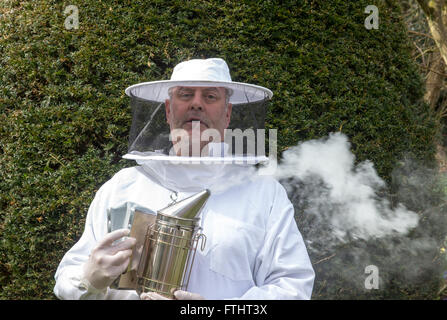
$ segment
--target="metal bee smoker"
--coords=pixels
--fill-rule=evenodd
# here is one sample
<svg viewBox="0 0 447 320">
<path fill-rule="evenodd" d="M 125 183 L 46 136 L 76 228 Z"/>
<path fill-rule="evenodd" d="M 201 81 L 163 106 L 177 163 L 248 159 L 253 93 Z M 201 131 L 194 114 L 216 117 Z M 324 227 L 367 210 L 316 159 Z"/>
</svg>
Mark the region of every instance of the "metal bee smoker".
<svg viewBox="0 0 447 320">
<path fill-rule="evenodd" d="M 137 279 L 136 289 L 139 294 L 143 292 L 156 292 L 169 297 L 174 298 L 173 293 L 176 289 L 187 290 L 188 285 L 196 251 L 199 239 L 201 242 L 201 250 L 204 249 L 206 238 L 198 224 L 199 220 L 198 215 L 211 194 L 207 189 L 181 201 L 176 202 L 165 208 L 158 211 L 154 222 L 148 226 L 136 275 Z"/>
</svg>

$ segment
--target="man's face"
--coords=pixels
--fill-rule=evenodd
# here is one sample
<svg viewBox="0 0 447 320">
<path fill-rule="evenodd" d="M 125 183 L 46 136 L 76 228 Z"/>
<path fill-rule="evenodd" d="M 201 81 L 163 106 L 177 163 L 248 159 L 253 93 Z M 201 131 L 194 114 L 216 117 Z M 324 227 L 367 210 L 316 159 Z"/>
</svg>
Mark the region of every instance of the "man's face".
<svg viewBox="0 0 447 320">
<path fill-rule="evenodd" d="M 226 105 L 225 99 L 226 95 L 225 89 L 220 87 L 174 87 L 172 94 L 172 100 L 166 99 L 166 117 L 171 130 L 181 128 L 191 133 L 192 121 L 200 121 L 200 127 L 202 131 L 208 128 L 213 128 L 219 131 L 223 135 L 224 128 L 227 128 L 230 121 L 231 111 L 231 104 Z"/>
<path fill-rule="evenodd" d="M 228 126 L 230 122 L 232 106 L 230 103 L 226 104 L 226 92 L 224 88 L 218 87 L 175 87 L 172 91 L 172 98 L 165 101 L 167 122 L 170 126 L 170 130 L 178 129 L 182 129 L 186 131 L 191 138 L 193 122 L 200 121 L 200 133 L 207 129 L 214 129 L 218 131 L 223 142 L 224 136 L 224 131 Z M 201 144 L 201 149 L 206 144 Z"/>
</svg>

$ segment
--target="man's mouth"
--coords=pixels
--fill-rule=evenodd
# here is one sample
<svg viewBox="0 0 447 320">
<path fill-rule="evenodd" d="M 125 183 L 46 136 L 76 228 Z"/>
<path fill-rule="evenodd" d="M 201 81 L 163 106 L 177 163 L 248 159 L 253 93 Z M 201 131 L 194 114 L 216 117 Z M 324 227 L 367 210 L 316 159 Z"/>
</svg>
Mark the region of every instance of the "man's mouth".
<svg viewBox="0 0 447 320">
<path fill-rule="evenodd" d="M 186 121 L 183 123 L 187 124 L 185 123 L 191 123 L 192 126 L 193 122 L 199 122 L 207 127 L 208 127 L 207 123 L 199 118 L 192 117 L 190 118 Z"/>
</svg>

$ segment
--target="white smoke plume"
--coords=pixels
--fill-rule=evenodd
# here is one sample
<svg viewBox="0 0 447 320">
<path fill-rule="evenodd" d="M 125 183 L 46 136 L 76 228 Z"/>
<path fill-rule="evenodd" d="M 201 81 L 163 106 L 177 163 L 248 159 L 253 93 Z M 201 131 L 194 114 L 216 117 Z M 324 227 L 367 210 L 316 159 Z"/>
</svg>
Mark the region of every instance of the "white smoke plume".
<svg viewBox="0 0 447 320">
<path fill-rule="evenodd" d="M 445 270 L 445 255 L 440 249 L 446 247 L 447 221 L 447 204 L 442 197 L 444 184 L 440 182 L 440 172 L 435 168 L 427 167 L 409 155 L 397 163 L 391 175 L 390 185 L 380 178 L 371 161 L 356 161 L 347 136 L 341 133 L 332 133 L 328 137 L 303 142 L 283 152 L 281 161 L 276 164 L 275 178 L 284 186 L 295 209 L 296 220 L 305 242 L 317 275 L 313 299 L 327 298 L 350 299 L 380 299 L 403 296 L 403 292 L 414 298 L 431 298 L 436 294 L 439 279 Z M 372 265 L 379 270 L 379 290 L 368 290 L 365 285 L 365 268 Z"/>
<path fill-rule="evenodd" d="M 406 209 L 402 204 L 393 209 L 388 200 L 378 196 L 381 188 L 385 187 L 385 183 L 378 175 L 370 161 L 355 164 L 355 157 L 350 150 L 350 144 L 347 137 L 340 133 L 335 133 L 324 139 L 307 141 L 289 149 L 284 152 L 282 162 L 278 165 L 275 176 L 285 187 L 289 191 L 301 195 L 306 203 L 304 215 L 312 215 L 320 222 L 324 222 L 330 230 L 330 235 L 326 235 L 328 241 L 337 241 L 341 243 L 350 239 L 363 239 L 378 238 L 394 234 L 405 234 L 418 225 L 418 214 Z"/>
</svg>

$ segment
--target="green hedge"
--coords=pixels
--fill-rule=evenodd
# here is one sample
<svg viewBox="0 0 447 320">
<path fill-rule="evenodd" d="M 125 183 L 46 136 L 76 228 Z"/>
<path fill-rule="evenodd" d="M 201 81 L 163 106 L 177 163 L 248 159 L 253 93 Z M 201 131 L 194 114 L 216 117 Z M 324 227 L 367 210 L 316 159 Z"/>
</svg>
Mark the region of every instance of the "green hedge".
<svg viewBox="0 0 447 320">
<path fill-rule="evenodd" d="M 60 259 L 81 235 L 87 209 L 97 189 L 122 167 L 135 165 L 120 158 L 126 152 L 130 121 L 129 101 L 123 92 L 127 86 L 144 81 L 168 79 L 174 65 L 185 59 L 218 56 L 227 60 L 234 80 L 259 84 L 270 88 L 275 94 L 268 113 L 267 128 L 278 128 L 279 148 L 283 150 L 299 141 L 326 136 L 329 132 L 340 131 L 348 135 L 358 161 L 371 160 L 385 181 L 392 182 L 393 169 L 407 152 L 425 164 L 433 164 L 436 123 L 422 102 L 423 83 L 411 59 L 409 45 L 396 3 L 392 1 L 374 1 L 379 8 L 380 25 L 378 30 L 367 30 L 364 26 L 366 1 L 160 1 L 95 1 L 77 0 L 67 3 L 48 0 L 19 1 L 5 0 L 0 3 L 0 234 L 0 299 L 52 299 L 53 277 Z M 355 297 L 356 292 L 348 296 L 339 293 L 344 286 L 333 273 L 323 277 L 317 276 L 314 298 Z M 65 30 L 63 9 L 70 4 L 79 7 L 79 30 Z M 395 298 L 406 298 L 408 293 L 394 290 Z M 437 289 L 433 284 L 430 294 Z"/>
</svg>

